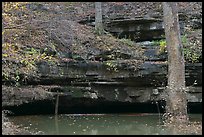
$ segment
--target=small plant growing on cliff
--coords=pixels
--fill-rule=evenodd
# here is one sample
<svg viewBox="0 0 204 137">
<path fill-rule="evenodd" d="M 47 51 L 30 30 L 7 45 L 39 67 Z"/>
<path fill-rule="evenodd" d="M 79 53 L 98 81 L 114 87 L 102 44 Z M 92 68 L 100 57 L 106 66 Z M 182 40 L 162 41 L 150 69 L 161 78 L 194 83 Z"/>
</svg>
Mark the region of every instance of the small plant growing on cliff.
<svg viewBox="0 0 204 137">
<path fill-rule="evenodd" d="M 158 55 L 162 54 L 166 52 L 167 52 L 166 47 L 166 41 L 167 40 L 163 39 L 158 41 L 153 41 L 153 46 L 159 46 L 159 48 L 157 52 Z"/>
<path fill-rule="evenodd" d="M 183 49 L 184 53 L 185 60 L 186 60 L 193 63 L 198 62 L 201 55 L 200 51 L 196 46 L 196 41 L 195 43 L 193 42 L 194 43 L 190 42 L 187 38 L 187 35 L 183 35 L 185 36 L 182 36 L 182 43 L 184 47 Z"/>
<path fill-rule="evenodd" d="M 160 48 L 159 49 L 159 53 L 163 53 L 166 52 L 166 41 L 164 40 L 160 40 L 159 44 Z"/>
<path fill-rule="evenodd" d="M 199 52 L 197 51 L 194 43 L 190 43 L 188 39 L 187 40 L 187 35 L 182 35 L 184 36 L 181 36 L 182 43 L 183 45 L 184 57 L 186 61 L 194 63 L 199 61 L 199 59 L 201 55 L 202 54 L 197 53 Z M 164 53 L 167 52 L 166 45 L 166 41 L 167 40 L 163 39 L 158 41 L 153 41 L 153 45 L 155 46 L 159 45 L 159 48 L 157 54 L 159 55 Z"/>
<path fill-rule="evenodd" d="M 200 57 L 200 55 L 194 51 L 192 51 L 192 50 L 188 48 L 184 48 L 183 51 L 184 49 L 184 55 L 186 59 L 187 61 L 188 59 L 188 61 L 193 63 L 198 62 L 198 61 Z"/>
<path fill-rule="evenodd" d="M 106 61 L 105 64 L 107 66 L 107 70 L 112 70 L 116 72 L 118 71 L 117 64 L 117 62 L 113 61 Z"/>
</svg>

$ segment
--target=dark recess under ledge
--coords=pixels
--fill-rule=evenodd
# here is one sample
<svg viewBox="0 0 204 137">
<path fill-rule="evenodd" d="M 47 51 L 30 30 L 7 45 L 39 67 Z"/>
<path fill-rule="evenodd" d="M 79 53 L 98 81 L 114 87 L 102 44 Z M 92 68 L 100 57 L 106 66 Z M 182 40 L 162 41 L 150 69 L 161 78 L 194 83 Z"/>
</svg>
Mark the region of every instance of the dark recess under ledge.
<svg viewBox="0 0 204 137">
<path fill-rule="evenodd" d="M 117 102 L 103 102 L 101 101 L 93 103 L 91 99 L 87 99 L 82 102 L 88 103 L 88 102 L 93 104 L 91 105 L 87 105 L 81 104 L 76 101 L 77 105 L 76 104 L 72 106 L 68 107 L 65 107 L 59 106 L 59 110 L 58 113 L 61 114 L 80 114 L 107 113 L 105 114 L 114 113 L 118 114 L 123 113 L 164 113 L 165 111 L 165 102 L 163 101 L 158 103 L 158 106 L 155 102 L 143 103 L 137 103 Z M 18 106 L 6 107 L 2 109 L 10 110 L 13 113 L 9 115 L 16 115 L 14 116 L 21 115 L 29 115 L 50 114 L 54 114 L 55 109 L 55 105 L 53 101 L 47 100 L 48 101 L 43 100 L 45 101 L 40 101 L 33 103 L 29 103 Z M 188 103 L 188 113 L 202 113 L 202 103 Z M 158 109 L 159 106 L 159 111 Z"/>
</svg>

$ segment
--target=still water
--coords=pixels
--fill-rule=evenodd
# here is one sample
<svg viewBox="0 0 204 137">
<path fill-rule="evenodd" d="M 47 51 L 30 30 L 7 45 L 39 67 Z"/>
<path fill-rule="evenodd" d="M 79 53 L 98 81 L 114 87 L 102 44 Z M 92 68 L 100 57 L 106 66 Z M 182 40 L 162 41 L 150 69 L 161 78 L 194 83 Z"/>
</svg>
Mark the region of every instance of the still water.
<svg viewBox="0 0 204 137">
<path fill-rule="evenodd" d="M 85 114 L 87 115 L 81 114 L 64 114 L 56 116 L 50 115 L 40 115 L 22 116 L 18 116 L 10 117 L 10 120 L 15 123 L 27 128 L 31 131 L 37 132 L 42 131 L 43 134 L 50 135 L 163 135 L 172 134 L 168 130 L 163 127 L 161 122 L 160 115 L 156 114 L 149 114 L 143 113 L 141 114 Z M 202 114 L 190 114 L 190 121 L 195 121 L 202 122 Z"/>
</svg>

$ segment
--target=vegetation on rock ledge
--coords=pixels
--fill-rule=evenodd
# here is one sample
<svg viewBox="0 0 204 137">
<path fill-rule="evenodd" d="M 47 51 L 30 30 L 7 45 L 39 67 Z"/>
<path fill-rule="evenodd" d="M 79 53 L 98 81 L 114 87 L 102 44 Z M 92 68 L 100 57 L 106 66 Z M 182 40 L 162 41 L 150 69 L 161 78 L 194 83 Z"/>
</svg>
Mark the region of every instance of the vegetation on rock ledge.
<svg viewBox="0 0 204 137">
<path fill-rule="evenodd" d="M 46 31 L 39 29 L 31 23 L 33 18 L 39 13 L 33 12 L 28 11 L 26 7 L 28 3 L 26 2 L 4 2 L 3 5 L 2 22 L 3 20 L 2 29 L 2 67 L 4 68 L 2 71 L 2 79 L 6 81 L 6 80 L 13 81 L 15 85 L 19 85 L 19 81 L 24 81 L 25 83 L 28 78 L 29 80 L 29 76 L 37 76 L 37 72 L 36 63 L 40 61 L 45 60 L 52 62 L 54 62 L 57 60 L 51 55 L 47 55 L 46 53 L 42 53 L 40 49 L 42 44 L 49 44 L 49 41 L 46 37 Z"/>
</svg>

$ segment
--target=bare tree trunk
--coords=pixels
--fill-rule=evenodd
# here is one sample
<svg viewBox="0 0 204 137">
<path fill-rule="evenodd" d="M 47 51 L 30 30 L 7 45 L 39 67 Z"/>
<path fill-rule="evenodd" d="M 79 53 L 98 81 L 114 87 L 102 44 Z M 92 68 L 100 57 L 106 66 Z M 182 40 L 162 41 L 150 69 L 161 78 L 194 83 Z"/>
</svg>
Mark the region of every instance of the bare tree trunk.
<svg viewBox="0 0 204 137">
<path fill-rule="evenodd" d="M 102 13 L 101 2 L 95 2 L 95 30 L 98 35 L 99 35 L 103 34 L 104 30 L 103 31 L 102 17 Z"/>
<path fill-rule="evenodd" d="M 165 33 L 167 43 L 168 59 L 168 84 L 166 92 L 167 92 L 166 105 L 166 122 L 175 123 L 181 124 L 188 123 L 187 104 L 187 100 L 185 88 L 185 67 L 183 51 L 183 47 L 181 42 L 180 31 L 179 23 L 178 18 L 177 3 L 175 2 L 163 2 L 163 13 L 164 15 Z"/>
<path fill-rule="evenodd" d="M 4 18 L 2 16 L 2 32 L 4 33 L 4 19 L 3 21 Z M 4 2 L 2 2 L 2 13 L 4 13 Z M 2 36 L 2 44 L 4 44 L 4 35 L 3 33 Z"/>
</svg>

